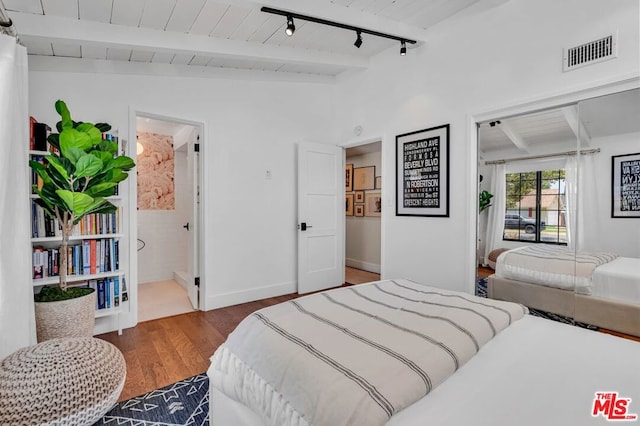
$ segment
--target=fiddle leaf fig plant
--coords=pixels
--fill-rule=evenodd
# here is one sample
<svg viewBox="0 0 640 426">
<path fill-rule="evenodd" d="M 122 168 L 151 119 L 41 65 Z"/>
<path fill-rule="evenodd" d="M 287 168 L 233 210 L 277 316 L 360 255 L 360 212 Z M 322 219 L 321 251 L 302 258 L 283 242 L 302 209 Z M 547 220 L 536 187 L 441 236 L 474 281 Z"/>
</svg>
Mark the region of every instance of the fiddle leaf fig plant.
<svg viewBox="0 0 640 426">
<path fill-rule="evenodd" d="M 483 190 L 479 195 L 479 212 L 481 212 L 487 208 L 491 206 L 491 201 L 490 201 L 493 196 L 494 195 L 485 190 Z"/>
<path fill-rule="evenodd" d="M 116 212 L 116 208 L 106 197 L 114 195 L 116 186 L 128 177 L 128 173 L 135 165 L 132 159 L 124 155 L 118 155 L 118 143 L 102 138 L 102 133 L 111 129 L 110 124 L 102 123 L 74 122 L 65 101 L 58 100 L 55 104 L 55 108 L 61 118 L 56 127 L 59 133 L 50 134 L 47 140 L 58 152 L 52 152 L 45 156 L 45 165 L 35 161 L 29 161 L 30 166 L 43 181 L 41 187 L 34 185 L 34 192 L 39 196 L 34 201 L 51 217 L 57 219 L 61 227 L 62 241 L 60 248 L 59 287 L 63 293 L 67 291 L 67 275 L 68 261 L 67 250 L 69 238 L 75 225 L 88 214 Z"/>
</svg>

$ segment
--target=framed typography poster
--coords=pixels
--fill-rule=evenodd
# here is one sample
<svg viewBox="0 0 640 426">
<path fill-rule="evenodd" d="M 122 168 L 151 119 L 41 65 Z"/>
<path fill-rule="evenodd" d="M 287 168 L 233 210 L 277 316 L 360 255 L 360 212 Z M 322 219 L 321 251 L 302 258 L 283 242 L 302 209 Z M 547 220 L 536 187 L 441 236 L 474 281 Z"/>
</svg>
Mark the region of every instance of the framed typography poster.
<svg viewBox="0 0 640 426">
<path fill-rule="evenodd" d="M 396 216 L 430 216 L 449 217 L 449 124 L 396 136 Z"/>
<path fill-rule="evenodd" d="M 640 153 L 635 154 L 621 155 L 612 157 L 612 212 L 611 216 L 614 218 L 640 218 Z"/>
</svg>

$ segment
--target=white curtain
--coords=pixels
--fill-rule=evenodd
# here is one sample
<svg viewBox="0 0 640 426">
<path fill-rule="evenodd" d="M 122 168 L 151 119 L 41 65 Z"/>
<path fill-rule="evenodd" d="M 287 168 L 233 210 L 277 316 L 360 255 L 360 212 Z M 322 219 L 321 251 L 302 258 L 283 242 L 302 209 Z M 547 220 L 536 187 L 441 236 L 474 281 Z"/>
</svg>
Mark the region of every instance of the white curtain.
<svg viewBox="0 0 640 426">
<path fill-rule="evenodd" d="M 578 195 L 579 184 L 578 181 L 578 156 L 568 156 L 565 163 L 565 216 L 567 235 L 567 247 L 576 249 L 577 236 L 582 234 L 578 232 L 578 212 L 581 210 L 578 205 L 579 200 Z"/>
<path fill-rule="evenodd" d="M 0 33 L 0 242 L 0 360 L 20 348 L 35 342 L 35 332 L 33 310 L 33 291 L 31 283 L 30 204 L 29 196 L 30 191 L 28 162 L 29 134 L 28 96 L 27 79 L 28 75 L 26 49 L 18 44 L 15 38 Z"/>
<path fill-rule="evenodd" d="M 603 179 L 602 175 L 602 171 L 596 168 L 596 156 L 599 154 L 588 154 L 579 156 L 578 171 L 578 196 L 576 236 L 576 249 L 580 251 L 600 251 L 610 249 L 602 247 L 602 241 L 601 236 L 604 231 L 601 220 L 589 223 L 585 220 L 586 216 L 607 217 L 610 213 L 610 199 L 594 196 L 595 193 L 603 193 L 603 191 L 598 189 L 600 184 Z"/>
<path fill-rule="evenodd" d="M 486 234 L 486 241 L 484 257 L 484 264 L 488 264 L 488 257 L 490 252 L 495 249 L 500 247 L 503 239 L 504 222 L 505 218 L 506 196 L 506 188 L 505 177 L 506 169 L 504 164 L 496 164 L 493 168 L 491 186 L 490 192 L 493 196 L 491 206 L 488 210 L 489 215 Z"/>
</svg>

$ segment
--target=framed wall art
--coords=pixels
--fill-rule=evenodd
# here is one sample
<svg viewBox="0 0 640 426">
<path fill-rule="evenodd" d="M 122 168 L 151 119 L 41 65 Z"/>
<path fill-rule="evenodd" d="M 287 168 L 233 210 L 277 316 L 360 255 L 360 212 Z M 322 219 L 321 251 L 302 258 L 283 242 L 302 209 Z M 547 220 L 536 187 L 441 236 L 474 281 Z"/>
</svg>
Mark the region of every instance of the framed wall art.
<svg viewBox="0 0 640 426">
<path fill-rule="evenodd" d="M 375 189 L 375 166 L 369 166 L 363 167 L 354 168 L 353 179 L 353 188 L 355 191 L 362 190 L 371 190 Z"/>
<path fill-rule="evenodd" d="M 640 152 L 633 154 L 612 156 L 612 209 L 611 218 L 640 218 Z"/>
<path fill-rule="evenodd" d="M 365 191 L 355 191 L 355 202 L 358 203 L 364 203 L 365 201 Z"/>
<path fill-rule="evenodd" d="M 382 176 L 377 176 L 375 179 L 375 189 L 382 189 Z"/>
<path fill-rule="evenodd" d="M 354 206 L 355 212 L 355 216 L 358 217 L 363 217 L 364 215 L 364 205 L 356 205 Z"/>
<path fill-rule="evenodd" d="M 353 216 L 354 212 L 354 194 L 346 194 L 345 197 L 345 215 L 348 216 Z"/>
<path fill-rule="evenodd" d="M 367 192 L 365 196 L 364 212 L 365 216 L 372 217 L 380 217 L 382 209 L 382 201 L 381 194 L 378 190 L 374 192 Z"/>
<path fill-rule="evenodd" d="M 345 192 L 349 192 L 353 191 L 353 164 L 346 164 L 345 167 Z"/>
<path fill-rule="evenodd" d="M 396 216 L 424 216 L 449 217 L 449 124 L 396 136 Z"/>
</svg>

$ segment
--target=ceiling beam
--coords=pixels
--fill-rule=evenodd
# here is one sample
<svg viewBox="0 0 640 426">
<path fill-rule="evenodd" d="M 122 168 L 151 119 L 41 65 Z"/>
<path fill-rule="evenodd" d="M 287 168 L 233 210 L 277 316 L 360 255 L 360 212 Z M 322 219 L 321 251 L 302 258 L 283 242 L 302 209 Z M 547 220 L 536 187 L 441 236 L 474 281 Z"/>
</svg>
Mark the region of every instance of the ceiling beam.
<svg viewBox="0 0 640 426">
<path fill-rule="evenodd" d="M 259 81 L 270 81 L 300 83 L 335 84 L 335 77 L 323 75 L 269 71 L 263 71 L 206 66 L 118 61 L 47 56 L 36 56 L 29 56 L 29 71 L 90 73 L 158 76 L 169 77 L 208 78 Z"/>
<path fill-rule="evenodd" d="M 47 16 L 14 12 L 9 12 L 19 36 L 43 39 L 53 43 L 59 42 L 101 47 L 160 52 L 182 53 L 207 56 L 270 62 L 284 62 L 294 64 L 317 65 L 328 65 L 349 68 L 366 69 L 369 63 L 367 58 L 282 46 L 277 46 L 196 35 L 125 26 L 53 16 Z"/>
<path fill-rule="evenodd" d="M 581 119 L 579 118 L 578 107 L 577 105 L 572 105 L 570 106 L 562 107 L 561 110 L 564 117 L 567 123 L 576 137 L 580 142 L 582 147 L 586 147 L 590 146 L 591 136 L 585 126 Z"/>
<path fill-rule="evenodd" d="M 506 122 L 502 121 L 498 125 L 500 129 L 511 141 L 517 148 L 525 152 L 530 153 L 529 146 L 515 130 Z"/>
</svg>

